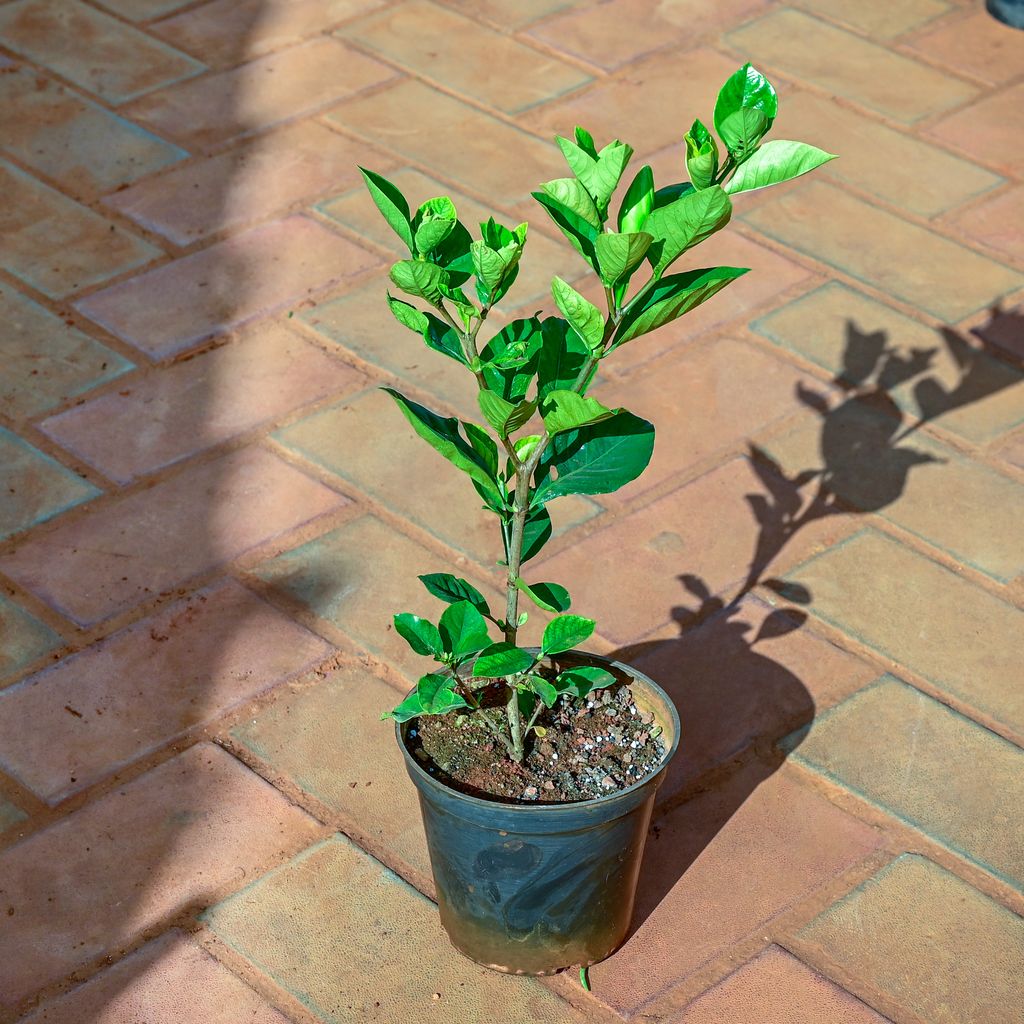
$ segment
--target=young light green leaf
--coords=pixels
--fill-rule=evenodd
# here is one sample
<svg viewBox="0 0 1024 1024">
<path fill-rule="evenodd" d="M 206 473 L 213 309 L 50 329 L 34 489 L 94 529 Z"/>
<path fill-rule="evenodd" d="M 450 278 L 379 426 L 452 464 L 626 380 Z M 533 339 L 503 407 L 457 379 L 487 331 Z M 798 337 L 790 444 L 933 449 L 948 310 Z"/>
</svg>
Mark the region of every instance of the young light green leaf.
<svg viewBox="0 0 1024 1024">
<path fill-rule="evenodd" d="M 542 503 L 560 495 L 612 493 L 639 476 L 650 462 L 654 441 L 654 428 L 652 424 L 623 410 L 604 420 L 555 437 L 541 460 L 537 473 L 538 485 L 534 497 L 535 503 Z"/>
<path fill-rule="evenodd" d="M 473 665 L 472 672 L 474 676 L 485 678 L 497 678 L 509 676 L 529 670 L 535 662 L 534 656 L 512 644 L 502 641 L 484 649 Z"/>
<path fill-rule="evenodd" d="M 482 369 L 488 388 L 497 393 L 507 401 L 516 405 L 524 399 L 535 374 L 542 344 L 541 322 L 535 317 L 513 321 L 492 337 L 480 353 Z"/>
<path fill-rule="evenodd" d="M 453 417 L 443 417 L 405 397 L 395 390 L 385 387 L 417 434 L 425 440 L 443 456 L 472 478 L 499 508 L 505 504 L 505 496 L 501 491 L 495 478 L 497 459 L 496 450 L 494 456 L 495 470 L 491 467 L 480 452 L 460 436 L 458 429 L 459 421 Z"/>
<path fill-rule="evenodd" d="M 515 404 L 508 402 L 493 391 L 482 389 L 478 391 L 478 403 L 487 421 L 501 437 L 506 437 L 527 422 L 532 416 L 536 408 L 535 402 L 525 400 Z"/>
<path fill-rule="evenodd" d="M 542 399 L 554 389 L 572 389 L 590 356 L 590 349 L 576 331 L 570 328 L 565 320 L 552 316 L 543 321 L 541 333 L 542 343 L 537 366 L 538 396 Z M 585 391 L 590 382 L 589 378 L 580 389 Z M 597 371 L 596 362 L 590 376 Z"/>
<path fill-rule="evenodd" d="M 448 573 L 434 573 L 417 576 L 430 594 L 450 604 L 460 601 L 468 601 L 483 615 L 490 615 L 489 608 L 485 598 L 474 586 L 465 580 Z"/>
<path fill-rule="evenodd" d="M 514 449 L 517 456 L 521 461 L 525 461 L 530 458 L 537 446 L 541 440 L 540 435 L 528 435 L 514 440 Z"/>
<path fill-rule="evenodd" d="M 778 104 L 776 92 L 765 76 L 747 63 L 730 76 L 720 91 L 714 111 L 714 122 L 716 130 L 729 151 L 737 162 L 742 161 L 754 150 L 762 137 L 770 128 L 778 112 Z"/>
<path fill-rule="evenodd" d="M 414 238 L 417 252 L 421 254 L 429 254 L 443 242 L 454 230 L 457 220 L 456 208 L 449 197 L 438 197 L 426 201 L 419 208 L 413 222 Z"/>
<path fill-rule="evenodd" d="M 655 276 L 659 276 L 684 252 L 703 241 L 728 223 L 732 210 L 731 200 L 720 186 L 713 186 L 702 190 L 689 192 L 665 206 L 655 208 L 647 220 L 646 229 L 654 238 L 646 254 Z"/>
<path fill-rule="evenodd" d="M 395 708 L 380 715 L 381 720 L 392 719 L 400 723 L 404 723 L 425 713 L 420 700 L 418 692 L 414 691 Z"/>
<path fill-rule="evenodd" d="M 654 204 L 654 178 L 650 166 L 644 165 L 638 172 L 631 183 L 621 203 L 617 221 L 619 231 L 625 233 L 637 232 L 643 229 Z"/>
<path fill-rule="evenodd" d="M 784 140 L 766 142 L 744 162 L 740 165 L 735 174 L 725 186 L 725 191 L 730 194 L 751 191 L 796 178 L 832 160 L 835 156 L 808 144 Z"/>
<path fill-rule="evenodd" d="M 445 272 L 435 264 L 417 260 L 403 260 L 395 263 L 391 268 L 389 275 L 392 282 L 407 293 L 424 299 L 431 304 L 436 304 L 442 296 L 443 290 L 447 285 Z"/>
<path fill-rule="evenodd" d="M 451 677 L 444 673 L 432 673 L 422 677 L 417 684 L 416 695 L 419 699 L 423 714 L 430 715 L 442 714 L 468 706 L 464 698 L 452 689 L 453 681 Z"/>
<path fill-rule="evenodd" d="M 408 202 L 397 187 L 381 175 L 361 167 L 359 169 L 370 195 L 387 222 L 406 245 L 412 255 L 416 254 L 414 243 Z"/>
<path fill-rule="evenodd" d="M 574 615 L 561 615 L 550 621 L 544 631 L 541 644 L 541 653 L 546 656 L 571 650 L 589 638 L 593 632 L 596 624 L 593 620 Z"/>
<path fill-rule="evenodd" d="M 567 590 L 559 584 L 547 582 L 528 585 L 520 577 L 516 582 L 516 587 L 528 596 L 542 609 L 553 612 L 566 612 L 571 605 L 571 599 Z"/>
<path fill-rule="evenodd" d="M 585 697 L 593 690 L 615 684 L 615 676 L 606 669 L 596 666 L 581 666 L 565 670 L 558 675 L 555 684 L 560 692 L 567 692 L 578 697 Z"/>
<path fill-rule="evenodd" d="M 562 432 L 576 429 L 585 425 L 598 422 L 614 415 L 622 410 L 610 410 L 594 398 L 584 397 L 572 390 L 555 390 L 550 392 L 541 403 L 541 414 L 548 434 L 553 437 Z"/>
<path fill-rule="evenodd" d="M 550 682 L 539 675 L 531 672 L 527 677 L 527 682 L 530 688 L 543 702 L 549 708 L 553 707 L 557 701 L 560 694 L 559 690 Z"/>
<path fill-rule="evenodd" d="M 651 331 L 681 316 L 706 300 L 748 271 L 743 268 L 719 267 L 666 276 L 645 296 L 642 304 L 628 311 L 622 319 L 609 351 L 633 339 Z"/>
<path fill-rule="evenodd" d="M 593 199 L 583 184 L 574 178 L 562 178 L 541 184 L 542 192 L 560 206 L 572 212 L 581 222 L 589 227 L 592 241 L 601 230 L 601 219 Z"/>
<path fill-rule="evenodd" d="M 575 126 L 574 135 L 577 145 L 593 158 L 597 157 L 596 145 L 593 137 L 591 133 L 580 126 Z"/>
<path fill-rule="evenodd" d="M 595 272 L 597 265 L 594 244 L 597 234 L 593 227 L 572 211 L 542 192 L 532 192 L 532 197 L 540 203 L 554 223 Z"/>
<path fill-rule="evenodd" d="M 552 293 L 556 304 L 569 323 L 591 350 L 599 350 L 604 336 L 604 319 L 599 310 L 571 286 L 556 275 L 552 280 Z"/>
<path fill-rule="evenodd" d="M 483 240 L 473 241 L 471 248 L 475 273 L 479 281 L 483 284 L 488 296 L 497 290 L 508 269 L 508 264 L 501 254 L 490 247 Z"/>
<path fill-rule="evenodd" d="M 477 652 L 490 644 L 487 624 L 479 610 L 468 599 L 452 603 L 446 608 L 439 621 L 438 626 L 439 637 L 445 651 L 460 659 Z"/>
<path fill-rule="evenodd" d="M 401 324 L 419 334 L 423 335 L 430 324 L 427 315 L 408 303 L 394 297 L 388 292 L 386 298 L 389 308 L 396 320 Z"/>
<path fill-rule="evenodd" d="M 422 655 L 440 656 L 445 652 L 437 627 L 429 621 L 409 613 L 403 613 L 394 616 L 394 623 L 396 630 L 407 642 L 416 653 Z"/>
<path fill-rule="evenodd" d="M 593 201 L 602 223 L 606 217 L 608 204 L 618 185 L 622 174 L 633 152 L 633 148 L 616 140 L 602 149 L 600 153 L 593 155 L 577 144 L 561 137 L 556 137 L 556 141 L 563 153 L 569 166 Z"/>
<path fill-rule="evenodd" d="M 595 248 L 602 279 L 607 285 L 613 285 L 626 280 L 643 258 L 653 241 L 653 236 L 645 232 L 632 233 L 603 233 L 596 239 Z"/>
<path fill-rule="evenodd" d="M 702 190 L 712 185 L 718 172 L 719 158 L 717 143 L 703 123 L 698 119 L 693 122 L 690 130 L 684 137 L 686 148 L 686 162 L 691 181 L 695 189 Z"/>
</svg>

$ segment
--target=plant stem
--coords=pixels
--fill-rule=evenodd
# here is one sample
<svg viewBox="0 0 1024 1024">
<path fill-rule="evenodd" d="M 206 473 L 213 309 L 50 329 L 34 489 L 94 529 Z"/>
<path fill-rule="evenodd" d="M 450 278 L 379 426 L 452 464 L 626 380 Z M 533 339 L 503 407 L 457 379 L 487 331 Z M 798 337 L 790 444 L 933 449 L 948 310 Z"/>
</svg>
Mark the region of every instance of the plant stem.
<svg viewBox="0 0 1024 1024">
<path fill-rule="evenodd" d="M 521 565 L 525 524 L 529 509 L 530 489 L 530 473 L 525 465 L 516 468 L 516 483 L 512 521 L 512 530 L 509 544 L 506 589 L 505 638 L 508 643 L 515 644 L 518 631 L 518 582 Z M 521 763 L 524 755 L 524 733 L 517 690 L 513 685 L 507 705 L 507 715 L 513 748 L 512 755 L 516 763 Z"/>
</svg>

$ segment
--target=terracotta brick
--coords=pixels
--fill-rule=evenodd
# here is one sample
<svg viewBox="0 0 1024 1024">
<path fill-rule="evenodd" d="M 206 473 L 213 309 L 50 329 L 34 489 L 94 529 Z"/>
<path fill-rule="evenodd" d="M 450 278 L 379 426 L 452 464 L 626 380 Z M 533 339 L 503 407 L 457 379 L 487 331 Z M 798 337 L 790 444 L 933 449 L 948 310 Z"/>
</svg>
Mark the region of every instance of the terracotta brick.
<svg viewBox="0 0 1024 1024">
<path fill-rule="evenodd" d="M 0 187 L 7 198 L 0 219 L 0 266 L 30 286 L 52 298 L 58 298 L 144 264 L 163 254 L 157 248 L 121 229 L 106 219 L 41 183 L 8 163 L 0 161 Z"/>
<path fill-rule="evenodd" d="M 986 354 L 966 335 L 932 329 L 846 286 L 832 282 L 751 324 L 759 334 L 797 353 L 851 384 L 880 385 L 898 409 L 912 418 L 927 418 L 951 433 L 982 445 L 1024 420 L 1021 398 L 1023 375 L 1017 369 Z"/>
<path fill-rule="evenodd" d="M 25 819 L 28 816 L 22 810 L 12 803 L 0 797 L 0 833 L 10 828 L 17 823 Z"/>
<path fill-rule="evenodd" d="M 950 6 L 942 0 L 911 0 L 897 4 L 887 3 L 883 0 L 863 0 L 855 5 L 846 3 L 841 0 L 795 0 L 795 5 L 813 14 L 821 15 L 849 26 L 876 40 L 882 40 L 901 35 L 950 11 Z"/>
<path fill-rule="evenodd" d="M 562 159 L 556 148 L 418 81 L 406 78 L 387 88 L 343 103 L 326 114 L 326 119 L 363 138 L 421 164 L 477 194 L 492 196 L 497 205 L 507 208 L 528 197 L 540 182 L 560 176 Z M 514 154 L 514 159 L 495 159 L 495 154 Z"/>
<path fill-rule="evenodd" d="M 129 387 L 106 394 L 44 421 L 40 426 L 45 433 L 114 480 L 123 483 L 229 439 L 328 396 L 358 389 L 366 382 L 363 376 L 281 325 L 271 322 L 224 346 L 142 377 Z"/>
<path fill-rule="evenodd" d="M 179 475 L 110 502 L 95 513 L 63 524 L 22 544 L 17 551 L 0 560 L 3 571 L 81 625 L 93 624 L 142 601 L 150 600 L 189 579 L 347 503 L 343 497 L 302 474 L 262 449 L 248 448 L 190 468 Z"/>
<path fill-rule="evenodd" d="M 596 83 L 581 94 L 550 103 L 521 117 L 520 122 L 544 137 L 571 135 L 574 125 L 579 124 L 591 131 L 599 146 L 616 137 L 633 145 L 640 155 L 653 153 L 671 144 L 678 146 L 680 169 L 685 165 L 681 138 L 695 117 L 710 120 L 718 90 L 738 65 L 735 60 L 710 49 L 700 48 L 687 53 L 684 75 L 676 55 L 658 56 L 624 69 L 613 78 Z M 563 176 L 564 160 L 556 150 L 549 162 L 558 170 L 546 177 Z"/>
<path fill-rule="evenodd" d="M 132 370 L 134 365 L 122 356 L 96 341 L 9 286 L 0 282 L 0 316 L 5 326 L 3 345 L 4 373 L 0 385 L 0 403 L 8 416 L 19 419 L 33 416 Z"/>
<path fill-rule="evenodd" d="M 1024 639 L 1024 614 L 924 557 L 869 529 L 800 567 L 790 578 L 810 589 L 814 596 L 811 611 L 925 677 L 937 686 L 1018 731 L 1024 728 L 1024 697 L 1021 692 L 1018 652 Z"/>
<path fill-rule="evenodd" d="M 0 540 L 53 517 L 100 494 L 100 490 L 16 435 L 0 426 L 0 463 L 4 468 L 4 485 L 0 498 Z"/>
<path fill-rule="evenodd" d="M 0 693 L 0 762 L 8 773 L 52 805 L 85 788 L 323 660 L 332 651 L 329 645 L 254 597 L 237 583 L 227 583 L 189 597 Z M 22 728 L 26 720 L 34 723 L 32 731 Z"/>
<path fill-rule="evenodd" d="M 1024 432 L 1017 432 L 1004 443 L 997 451 L 997 455 L 1005 461 L 1020 468 L 1024 469 Z"/>
<path fill-rule="evenodd" d="M 941 1024 L 1015 1024 L 1024 995 L 1024 977 L 1017 968 L 1024 951 L 1024 921 L 949 872 L 922 857 L 905 854 L 817 918 L 800 933 L 800 938 L 843 968 L 854 981 L 854 992 L 879 990 L 918 1017 Z"/>
<path fill-rule="evenodd" d="M 1024 485 L 919 434 L 898 440 L 906 426 L 901 420 L 851 399 L 832 409 L 825 420 L 815 417 L 764 445 L 768 453 L 790 475 L 810 466 L 822 466 L 828 471 L 827 488 L 845 502 L 865 511 L 873 511 L 1000 582 L 1008 582 L 1024 570 L 1024 526 L 1018 513 L 1024 501 Z"/>
<path fill-rule="evenodd" d="M 300 1000 L 322 1021 L 365 1019 L 394 1024 L 423 1016 L 470 1022 L 500 1019 L 511 1004 L 519 1018 L 540 1024 L 579 1022 L 586 1019 L 533 979 L 514 978 L 482 968 L 452 951 L 429 901 L 340 835 L 316 846 L 205 915 L 206 922 L 230 946 L 259 965 L 270 978 Z"/>
<path fill-rule="evenodd" d="M 5 151 L 77 195 L 93 195 L 114 189 L 176 162 L 187 156 L 185 151 L 145 131 L 33 70 L 23 68 L 4 75 L 0 81 L 0 133 Z"/>
<path fill-rule="evenodd" d="M 302 122 L 141 183 L 106 198 L 106 204 L 143 226 L 170 239 L 175 245 L 186 246 L 209 235 L 267 219 L 348 182 L 353 184 L 358 178 L 356 166 L 373 160 L 373 154 L 365 148 L 314 122 Z"/>
<path fill-rule="evenodd" d="M 1024 262 L 1024 240 L 1014 226 L 1024 222 L 1024 185 L 1018 185 L 958 215 L 954 215 L 949 222 L 964 236 L 1004 254 L 1013 260 Z"/>
<path fill-rule="evenodd" d="M 677 603 L 689 600 L 678 583 L 682 573 L 700 577 L 709 594 L 730 598 L 746 576 L 758 544 L 766 542 L 745 497 L 749 493 L 763 494 L 765 487 L 747 460 L 736 458 L 634 513 L 615 519 L 610 525 L 548 559 L 542 558 L 533 571 L 542 578 L 562 583 L 577 597 L 578 612 L 598 619 L 598 633 L 621 645 L 637 640 L 676 617 L 687 623 L 693 618 Z M 852 529 L 846 518 L 832 517 L 809 525 L 782 549 L 766 571 L 773 576 Z M 609 586 L 609 567 L 628 566 L 628 570 L 615 574 L 615 586 Z"/>
<path fill-rule="evenodd" d="M 531 305 L 530 314 L 534 311 L 533 304 L 545 303 L 551 308 L 551 279 L 555 274 L 572 283 L 591 271 L 568 242 L 555 240 L 534 228 L 543 215 L 539 207 L 532 221 L 526 248 L 515 283 L 508 296 L 501 304 L 502 308 Z M 409 255 L 404 245 L 383 219 L 360 182 L 360 187 L 317 205 L 320 212 L 395 254 L 396 258 Z M 403 168 L 395 172 L 387 172 L 387 176 L 407 197 L 413 210 L 428 198 L 447 194 L 453 201 L 461 220 L 475 237 L 479 233 L 479 225 L 493 215 L 500 223 L 512 224 L 515 218 L 486 207 L 439 181 L 411 168 Z"/>
<path fill-rule="evenodd" d="M 131 21 L 138 22 L 145 21 L 166 15 L 179 8 L 184 6 L 189 0 L 104 0 L 101 6 Z"/>
<path fill-rule="evenodd" d="M 957 72 L 965 73 L 992 83 L 1000 83 L 1018 75 L 1021 65 L 1021 43 L 1013 28 L 1006 26 L 984 11 L 980 10 L 965 17 L 945 19 L 927 27 L 903 43 L 909 47 Z"/>
<path fill-rule="evenodd" d="M 1019 140 L 1024 122 L 1024 84 L 1019 84 L 989 97 L 964 110 L 953 114 L 927 129 L 926 134 L 971 156 L 975 160 L 1004 167 L 1015 173 L 1019 165 Z"/>
<path fill-rule="evenodd" d="M 308 218 L 297 215 L 253 229 L 93 294 L 75 305 L 82 313 L 154 358 L 165 358 L 262 315 L 267 315 L 345 278 L 374 266 L 378 259 Z"/>
<path fill-rule="evenodd" d="M 797 760 L 822 773 L 1019 888 L 1024 888 L 1024 855 L 1012 825 L 1024 812 L 1024 751 L 894 677 L 888 676 L 819 718 L 794 753 Z"/>
<path fill-rule="evenodd" d="M 791 410 L 797 382 L 803 377 L 798 370 L 743 342 L 726 337 L 706 344 L 669 353 L 623 381 L 596 387 L 594 396 L 613 407 L 621 406 L 654 423 L 656 430 L 655 448 L 651 463 L 640 478 L 616 493 L 617 500 L 629 500 L 714 453 L 742 443 L 748 436 Z M 640 348 L 649 340 L 642 337 L 630 344 Z"/>
<path fill-rule="evenodd" d="M 830 705 L 877 677 L 876 669 L 791 622 L 792 632 L 776 635 L 772 630 L 786 626 L 788 619 L 756 598 L 749 596 L 696 628 L 672 637 L 667 629 L 655 639 L 630 646 L 624 656 L 629 663 L 649 675 L 664 688 L 678 708 L 683 721 L 681 746 L 658 795 L 660 801 L 669 799 L 707 770 L 740 755 L 755 743 L 771 745 L 798 725 L 811 721 L 820 705 Z M 699 602 L 687 594 L 675 611 L 684 622 L 687 612 L 696 609 Z"/>
<path fill-rule="evenodd" d="M 13 675 L 25 666 L 62 644 L 61 638 L 56 632 L 33 616 L 12 600 L 0 594 L 0 633 L 5 639 L 0 651 L 0 676 Z"/>
<path fill-rule="evenodd" d="M 485 19 L 499 27 L 518 28 L 551 14 L 580 6 L 585 0 L 518 0 L 514 7 L 500 0 L 448 0 L 448 5 L 474 17 Z"/>
<path fill-rule="evenodd" d="M 427 530 L 487 568 L 504 556 L 499 523 L 493 512 L 483 510 L 469 478 L 428 448 L 406 423 L 391 397 L 378 389 L 316 413 L 275 434 L 280 442 L 353 484 L 385 506 Z M 555 537 L 598 514 L 601 508 L 583 496 L 572 496 L 551 505 Z"/>
<path fill-rule="evenodd" d="M 439 570 L 463 575 L 464 570 L 421 546 L 372 516 L 363 516 L 263 564 L 253 571 L 275 590 L 286 594 L 327 622 L 332 623 L 368 651 L 380 655 L 402 670 L 410 680 L 417 680 L 434 663 L 415 654 L 394 631 L 391 620 L 396 613 L 410 611 L 437 618 L 444 608 L 423 588 L 416 576 Z M 492 589 L 480 587 L 496 612 L 500 606 Z"/>
<path fill-rule="evenodd" d="M 932 232 L 872 206 L 828 184 L 811 181 L 742 215 L 745 221 L 766 234 L 938 318 L 957 322 L 1024 284 L 1024 276 Z"/>
<path fill-rule="evenodd" d="M 194 151 L 218 145 L 235 136 L 257 132 L 278 123 L 315 112 L 333 102 L 393 77 L 395 73 L 380 63 L 355 52 L 333 39 L 319 38 L 225 71 L 219 72 L 154 93 L 131 105 L 130 116 Z"/>
<path fill-rule="evenodd" d="M 234 728 L 231 736 L 267 765 L 272 773 L 283 777 L 344 818 L 346 833 L 371 843 L 429 878 L 430 868 L 415 790 L 409 780 L 394 733 L 394 722 L 380 720 L 381 713 L 394 707 L 402 695 L 358 665 L 334 671 L 326 679 L 297 693 L 284 695 L 250 722 Z"/>
<path fill-rule="evenodd" d="M 613 957 L 591 969 L 592 988 L 619 1013 L 631 1015 L 676 983 L 870 852 L 878 843 L 877 833 L 794 781 L 786 771 L 765 778 L 765 770 L 755 765 L 733 776 L 728 782 L 693 799 L 659 821 L 658 832 L 649 838 L 637 896 L 636 931 Z"/>
<path fill-rule="evenodd" d="M 671 1018 L 671 1024 L 722 1024 L 727 1021 L 756 1020 L 785 1022 L 789 1024 L 834 1024 L 837 1020 L 849 1024 L 887 1024 L 887 1020 L 863 1003 L 802 963 L 779 946 L 770 946 L 766 951 L 702 995 L 679 1016 Z"/>
<path fill-rule="evenodd" d="M 791 78 L 801 79 L 898 121 L 908 124 L 966 102 L 977 94 L 976 88 L 898 53 L 821 21 L 802 12 L 784 9 L 772 13 L 729 34 L 728 42 L 753 61 L 777 68 Z"/>
<path fill-rule="evenodd" d="M 0 853 L 0 898 L 17 922 L 0 933 L 0 1005 L 11 1005 L 106 954 L 115 952 L 184 907 L 201 908 L 240 886 L 243 880 L 283 854 L 287 856 L 314 841 L 320 829 L 316 822 L 218 747 L 203 742 Z"/>
<path fill-rule="evenodd" d="M 717 33 L 746 19 L 766 5 L 766 0 L 730 0 L 710 6 L 694 0 L 612 0 L 548 19 L 529 31 L 530 35 L 557 49 L 610 71 L 647 54 L 670 46 L 679 49 L 691 46 L 694 40 Z"/>
<path fill-rule="evenodd" d="M 207 3 L 161 21 L 151 28 L 154 33 L 214 67 L 231 66 L 296 43 L 305 38 L 321 34 L 340 22 L 375 9 L 384 0 L 244 0 L 212 0 Z"/>
<path fill-rule="evenodd" d="M 23 1019 L 23 1024 L 79 1024 L 87 1020 L 92 1024 L 124 1024 L 145 1020 L 147 1024 L 179 1024 L 183 1021 L 198 1020 L 213 1024 L 288 1024 L 288 1020 L 206 952 L 178 930 L 172 930 L 64 996 L 47 1003 L 38 1011 Z"/>
<path fill-rule="evenodd" d="M 0 29 L 6 46 L 52 69 L 68 80 L 114 104 L 120 103 L 159 87 L 199 73 L 203 65 L 122 22 L 76 0 L 18 0 L 0 9 Z"/>
<path fill-rule="evenodd" d="M 586 84 L 592 78 L 581 70 L 531 48 L 511 37 L 491 30 L 476 21 L 422 0 L 410 0 L 398 9 L 390 9 L 362 18 L 341 30 L 339 34 L 367 50 L 425 79 L 435 81 L 447 89 L 467 95 L 486 105 L 509 114 L 514 114 Z M 496 66 L 515 70 L 516 74 L 494 77 L 491 70 Z M 424 38 L 431 40 L 429 50 L 423 47 Z"/>
<path fill-rule="evenodd" d="M 831 100 L 801 92 L 787 97 L 780 106 L 780 115 L 772 130 L 772 137 L 801 139 L 840 156 L 815 173 L 866 191 L 895 207 L 929 218 L 959 205 L 1001 183 L 999 176 L 944 150 L 890 128 L 873 118 L 864 116 Z"/>
</svg>

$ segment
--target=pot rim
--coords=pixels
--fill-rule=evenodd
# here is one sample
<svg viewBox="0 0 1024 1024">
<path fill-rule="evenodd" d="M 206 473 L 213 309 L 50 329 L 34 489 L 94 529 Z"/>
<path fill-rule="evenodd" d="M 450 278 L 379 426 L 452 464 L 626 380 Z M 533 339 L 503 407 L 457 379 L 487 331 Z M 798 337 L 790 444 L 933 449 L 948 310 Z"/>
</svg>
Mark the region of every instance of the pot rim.
<svg viewBox="0 0 1024 1024">
<path fill-rule="evenodd" d="M 518 814 L 567 814 L 598 806 L 605 808 L 618 802 L 628 801 L 641 789 L 660 777 L 677 752 L 680 740 L 681 724 L 675 704 L 661 686 L 640 670 L 630 665 L 588 651 L 570 651 L 570 655 L 612 666 L 626 673 L 634 680 L 653 691 L 664 705 L 672 730 L 672 742 L 655 769 L 626 788 L 585 800 L 550 803 L 514 803 L 499 799 L 486 799 L 462 792 L 428 773 L 409 752 L 403 734 L 410 722 L 395 723 L 396 738 L 405 760 L 407 770 L 432 789 L 480 808 L 500 808 Z M 538 648 L 524 648 L 534 652 Z M 416 691 L 414 686 L 409 693 Z"/>
</svg>

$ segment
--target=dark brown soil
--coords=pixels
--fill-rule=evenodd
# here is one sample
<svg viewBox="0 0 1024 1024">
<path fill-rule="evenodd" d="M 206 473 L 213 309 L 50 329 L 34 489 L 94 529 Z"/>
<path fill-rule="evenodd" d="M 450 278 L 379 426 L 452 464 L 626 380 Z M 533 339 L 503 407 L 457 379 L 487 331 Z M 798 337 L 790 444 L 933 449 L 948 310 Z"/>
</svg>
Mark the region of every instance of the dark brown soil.
<svg viewBox="0 0 1024 1024">
<path fill-rule="evenodd" d="M 474 713 L 462 712 L 413 720 L 406 732 L 406 743 L 411 753 L 427 771 L 456 790 L 487 799 L 515 803 L 561 803 L 591 799 L 627 788 L 658 769 L 666 750 L 652 715 L 636 707 L 628 685 L 620 684 L 592 692 L 587 698 L 561 697 L 552 709 L 544 709 L 537 721 L 544 734 L 529 733 L 525 762 L 516 765 L 502 745 Z"/>
</svg>

